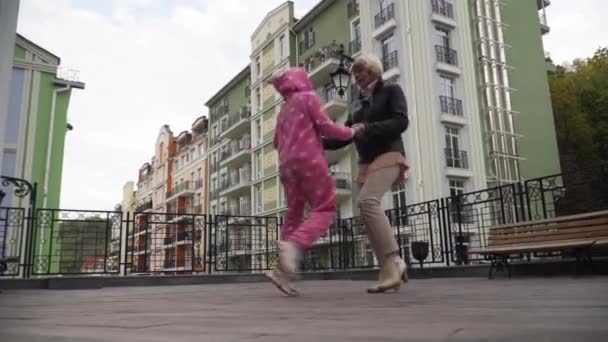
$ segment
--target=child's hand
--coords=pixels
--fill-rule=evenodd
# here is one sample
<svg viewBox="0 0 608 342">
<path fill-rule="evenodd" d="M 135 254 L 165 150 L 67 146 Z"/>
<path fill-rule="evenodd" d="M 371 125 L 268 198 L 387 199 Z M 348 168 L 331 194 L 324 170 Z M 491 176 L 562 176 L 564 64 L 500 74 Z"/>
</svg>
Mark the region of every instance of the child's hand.
<svg viewBox="0 0 608 342">
<path fill-rule="evenodd" d="M 365 125 L 360 123 L 359 123 L 352 126 L 353 129 L 354 137 L 358 138 L 362 138 L 365 132 Z"/>
</svg>

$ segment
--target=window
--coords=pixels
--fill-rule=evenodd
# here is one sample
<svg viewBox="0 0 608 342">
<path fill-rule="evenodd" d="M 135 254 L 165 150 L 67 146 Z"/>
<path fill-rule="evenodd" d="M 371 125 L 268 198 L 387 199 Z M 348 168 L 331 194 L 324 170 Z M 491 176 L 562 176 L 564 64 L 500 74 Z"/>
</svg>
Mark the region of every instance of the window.
<svg viewBox="0 0 608 342">
<path fill-rule="evenodd" d="M 254 145 L 257 146 L 262 143 L 262 127 L 261 118 L 259 118 L 255 121 L 254 134 Z"/>
<path fill-rule="evenodd" d="M 441 75 L 443 76 L 440 76 L 440 95 L 449 98 L 453 98 L 455 97 L 454 84 L 454 79 L 450 77 L 445 76 Z"/>
<path fill-rule="evenodd" d="M 261 88 L 259 87 L 257 88 L 256 89 L 256 96 L 255 94 L 256 104 L 259 112 L 262 108 L 261 90 Z"/>
<path fill-rule="evenodd" d="M 281 35 L 279 39 L 279 48 L 280 60 L 283 60 L 285 57 L 285 35 Z"/>
<path fill-rule="evenodd" d="M 254 153 L 254 180 L 256 180 L 262 178 L 263 174 L 262 154 L 262 150 L 259 150 Z"/>
<path fill-rule="evenodd" d="M 353 40 L 361 42 L 361 27 L 360 20 L 358 19 L 352 23 L 352 36 Z"/>
<path fill-rule="evenodd" d="M 391 34 L 383 39 L 382 40 L 382 53 L 384 57 L 388 56 L 390 53 L 396 50 L 395 45 L 394 36 L 395 35 Z"/>
<path fill-rule="evenodd" d="M 255 210 L 254 214 L 258 214 L 262 212 L 262 185 L 258 184 L 254 186 L 254 202 Z"/>
<path fill-rule="evenodd" d="M 315 44 L 315 33 L 312 27 L 311 27 L 307 29 L 302 33 L 302 35 L 300 44 L 301 49 L 301 53 L 302 52 L 314 46 Z"/>
<path fill-rule="evenodd" d="M 446 133 L 445 137 L 446 141 L 446 161 L 447 167 L 467 169 L 468 167 L 468 159 L 466 151 L 460 151 L 460 144 L 459 129 L 451 127 L 446 127 Z"/>
<path fill-rule="evenodd" d="M 256 79 L 259 79 L 261 76 L 261 67 L 260 56 L 257 56 L 255 62 L 255 68 L 254 72 L 256 73 Z"/>
<path fill-rule="evenodd" d="M 449 180 L 449 185 L 450 195 L 451 197 L 458 196 L 464 194 L 465 190 L 465 186 L 463 181 L 457 180 Z"/>
<path fill-rule="evenodd" d="M 436 41 L 436 45 L 446 48 L 450 48 L 451 44 L 450 43 L 450 36 L 449 31 L 446 30 L 440 27 L 436 27 L 435 29 Z"/>
<path fill-rule="evenodd" d="M 445 137 L 446 141 L 446 148 L 451 150 L 458 151 L 459 149 L 459 129 L 451 127 L 446 127 L 446 133 Z"/>
</svg>

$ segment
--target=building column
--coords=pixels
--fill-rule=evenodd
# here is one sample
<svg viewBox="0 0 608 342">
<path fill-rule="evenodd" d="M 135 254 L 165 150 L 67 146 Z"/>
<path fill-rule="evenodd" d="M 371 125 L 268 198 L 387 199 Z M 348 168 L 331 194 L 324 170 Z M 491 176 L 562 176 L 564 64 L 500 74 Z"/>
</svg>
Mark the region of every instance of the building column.
<svg viewBox="0 0 608 342">
<path fill-rule="evenodd" d="M 19 0 L 0 0 L 0 174 L 1 172 L 4 153 L 5 131 L 7 117 L 9 92 L 10 86 L 10 80 L 12 71 L 14 48 L 15 43 L 17 22 L 19 5 Z"/>
</svg>

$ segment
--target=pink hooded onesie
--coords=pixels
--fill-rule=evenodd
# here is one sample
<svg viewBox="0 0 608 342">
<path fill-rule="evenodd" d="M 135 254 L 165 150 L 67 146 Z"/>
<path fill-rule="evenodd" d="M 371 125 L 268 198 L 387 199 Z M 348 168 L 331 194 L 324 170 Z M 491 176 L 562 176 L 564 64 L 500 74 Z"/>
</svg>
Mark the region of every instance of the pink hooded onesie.
<svg viewBox="0 0 608 342">
<path fill-rule="evenodd" d="M 273 145 L 278 150 L 279 166 L 279 176 L 285 190 L 288 208 L 284 223 L 281 229 L 281 240 L 294 242 L 303 249 L 309 249 L 314 242 L 327 231 L 336 214 L 335 180 L 330 176 L 321 141 L 321 137 L 339 140 L 349 140 L 353 138 L 353 130 L 334 123 L 321 108 L 319 97 L 313 90 L 312 84 L 303 68 L 291 68 L 284 73 L 274 78 L 270 81 L 286 101 L 278 115 Z M 304 209 L 306 203 L 310 208 L 309 216 L 304 221 Z"/>
</svg>

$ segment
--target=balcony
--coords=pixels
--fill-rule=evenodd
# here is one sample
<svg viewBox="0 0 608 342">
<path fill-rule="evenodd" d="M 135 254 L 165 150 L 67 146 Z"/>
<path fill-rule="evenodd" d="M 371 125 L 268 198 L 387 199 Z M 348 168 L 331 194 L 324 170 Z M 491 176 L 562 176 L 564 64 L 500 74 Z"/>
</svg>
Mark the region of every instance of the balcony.
<svg viewBox="0 0 608 342">
<path fill-rule="evenodd" d="M 437 60 L 438 63 L 442 63 L 454 66 L 458 66 L 458 60 L 457 51 L 448 47 L 439 45 L 435 45 L 436 56 Z"/>
<path fill-rule="evenodd" d="M 388 31 L 394 29 L 397 25 L 395 18 L 395 4 L 391 3 L 390 5 L 384 8 L 378 13 L 374 16 L 375 29 L 373 33 L 374 38 L 378 39 Z"/>
<path fill-rule="evenodd" d="M 456 22 L 454 19 L 453 5 L 449 1 L 443 0 L 431 0 L 432 9 L 432 13 L 431 20 L 436 23 L 445 25 L 452 28 L 456 27 Z"/>
<path fill-rule="evenodd" d="M 135 208 L 135 212 L 138 213 L 142 213 L 150 210 L 153 208 L 153 204 L 151 200 L 144 202 Z"/>
<path fill-rule="evenodd" d="M 182 221 L 187 220 L 190 214 L 191 215 L 192 214 L 188 208 L 178 208 L 176 212 L 169 212 L 166 214 L 166 218 L 167 222 L 172 223 L 174 223 Z"/>
<path fill-rule="evenodd" d="M 443 96 L 439 96 L 440 103 L 441 117 L 441 121 L 445 123 L 453 123 L 461 125 L 467 124 L 464 118 L 462 101 L 458 99 L 450 97 Z"/>
<path fill-rule="evenodd" d="M 361 52 L 362 46 L 361 38 L 359 37 L 358 37 L 353 40 L 349 42 L 349 52 L 351 56 L 354 56 L 360 52 Z"/>
<path fill-rule="evenodd" d="M 229 116 L 222 121 L 220 129 L 221 129 L 220 138 L 228 138 L 241 136 L 249 132 L 249 125 L 251 114 L 250 108 L 247 106 L 243 106 L 238 112 L 234 114 Z"/>
<path fill-rule="evenodd" d="M 332 88 L 328 90 L 325 90 L 323 98 L 325 102 L 322 108 L 327 114 L 330 118 L 335 119 L 340 115 L 344 113 L 348 108 L 348 103 L 346 97 L 346 93 L 343 98 L 338 95 L 338 91 Z"/>
<path fill-rule="evenodd" d="M 546 13 L 542 12 L 540 12 L 539 15 L 540 29 L 542 34 L 546 34 L 550 32 L 550 28 L 548 24 Z"/>
<path fill-rule="evenodd" d="M 448 168 L 465 169 L 469 169 L 468 160 L 468 155 L 466 151 L 460 151 L 460 150 L 445 148 L 446 160 L 446 165 Z"/>
<path fill-rule="evenodd" d="M 336 187 L 336 194 L 338 198 L 343 197 L 347 197 L 351 195 L 352 191 L 352 178 L 350 173 L 344 172 L 330 171 L 330 175 L 334 178 Z"/>
<path fill-rule="evenodd" d="M 251 182 L 251 174 L 248 169 L 243 169 L 242 174 L 231 178 L 221 183 L 219 188 L 220 196 L 233 195 L 243 193 L 248 193 Z"/>
<path fill-rule="evenodd" d="M 384 72 L 383 77 L 386 81 L 395 77 L 399 74 L 398 63 L 398 51 L 396 50 L 391 52 L 390 52 L 383 55 L 382 60 Z"/>
<path fill-rule="evenodd" d="M 197 188 L 196 189 L 197 182 L 185 181 L 176 186 L 175 188 L 170 191 L 169 190 L 166 194 L 166 199 L 167 201 L 178 198 L 179 197 L 183 197 L 192 195 L 196 192 Z"/>
<path fill-rule="evenodd" d="M 320 48 L 317 52 L 313 54 L 304 61 L 304 67 L 308 72 L 311 80 L 313 84 L 325 84 L 330 81 L 330 73 L 336 70 L 339 64 L 340 49 L 342 48 L 337 43 L 332 43 Z"/>
<path fill-rule="evenodd" d="M 250 160 L 251 145 L 249 136 L 247 136 L 242 139 L 235 141 L 231 142 L 226 150 L 222 151 L 220 158 L 220 163 L 222 166 L 226 166 L 230 164 L 240 164 Z"/>
</svg>

